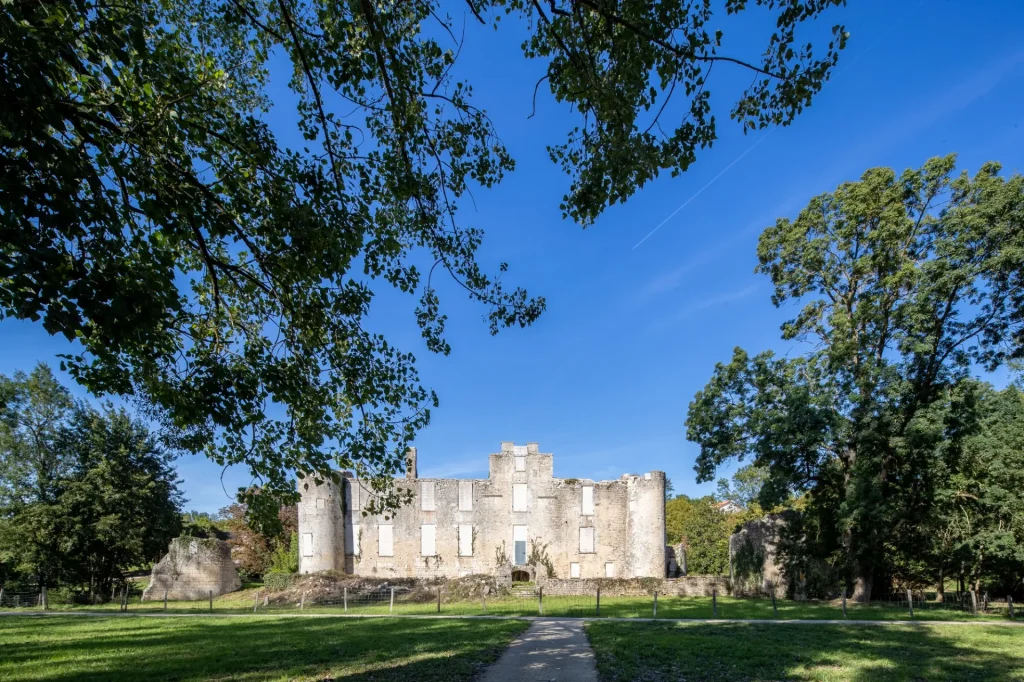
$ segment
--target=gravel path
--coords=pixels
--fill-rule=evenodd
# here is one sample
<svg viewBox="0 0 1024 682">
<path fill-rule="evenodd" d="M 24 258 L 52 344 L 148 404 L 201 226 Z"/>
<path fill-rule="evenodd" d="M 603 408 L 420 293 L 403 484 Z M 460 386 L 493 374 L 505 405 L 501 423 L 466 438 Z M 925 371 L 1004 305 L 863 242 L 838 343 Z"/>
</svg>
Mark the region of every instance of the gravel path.
<svg viewBox="0 0 1024 682">
<path fill-rule="evenodd" d="M 525 632 L 511 643 L 500 659 L 485 672 L 480 682 L 596 682 L 597 676 L 594 654 L 583 628 L 582 622 L 561 620 L 538 620 Z"/>
</svg>

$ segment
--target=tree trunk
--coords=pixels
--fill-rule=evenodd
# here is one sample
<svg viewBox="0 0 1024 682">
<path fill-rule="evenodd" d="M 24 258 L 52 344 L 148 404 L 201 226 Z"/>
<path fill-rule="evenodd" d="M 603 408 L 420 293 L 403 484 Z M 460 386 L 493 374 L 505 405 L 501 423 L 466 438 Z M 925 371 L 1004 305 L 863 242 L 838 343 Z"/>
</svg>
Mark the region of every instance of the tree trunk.
<svg viewBox="0 0 1024 682">
<path fill-rule="evenodd" d="M 853 585 L 852 601 L 865 604 L 870 602 L 873 584 L 873 569 L 858 562 L 857 569 L 857 573 Z"/>
<path fill-rule="evenodd" d="M 861 575 L 856 577 L 853 584 L 853 591 L 851 597 L 852 601 L 865 604 L 870 602 L 873 582 L 871 575 L 865 576 Z"/>
<path fill-rule="evenodd" d="M 936 587 L 936 603 L 944 603 L 944 572 L 940 569 L 938 580 Z"/>
</svg>

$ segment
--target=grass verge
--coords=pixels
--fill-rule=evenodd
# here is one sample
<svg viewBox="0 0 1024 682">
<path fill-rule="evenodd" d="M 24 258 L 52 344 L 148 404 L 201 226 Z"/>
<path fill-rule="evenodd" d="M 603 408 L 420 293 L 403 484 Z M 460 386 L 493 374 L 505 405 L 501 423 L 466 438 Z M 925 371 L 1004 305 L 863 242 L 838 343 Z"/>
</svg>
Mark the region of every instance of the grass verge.
<svg viewBox="0 0 1024 682">
<path fill-rule="evenodd" d="M 709 619 L 715 617 L 725 619 L 791 619 L 838 620 L 844 617 L 839 603 L 778 600 L 776 614 L 770 599 L 746 599 L 731 597 L 718 597 L 716 610 L 710 597 L 661 597 L 658 601 L 657 618 Z M 508 597 L 476 601 L 442 602 L 440 613 L 448 615 L 482 615 L 576 617 L 593 617 L 597 615 L 595 595 L 544 596 L 542 607 L 536 597 Z M 396 600 L 392 608 L 387 593 L 381 592 L 371 601 L 352 597 L 346 610 L 339 599 L 329 604 L 306 602 L 302 612 L 317 613 L 348 613 L 370 615 L 429 615 L 438 613 L 436 602 L 411 602 Z M 262 597 L 265 593 L 256 587 L 216 597 L 213 601 L 213 611 L 219 613 L 252 613 L 255 605 L 257 613 L 299 613 L 299 604 L 272 603 L 264 607 Z M 975 615 L 949 604 L 915 604 L 914 620 L 1004 620 L 1009 617 L 1004 609 L 995 609 Z M 650 617 L 654 614 L 652 597 L 601 597 L 600 612 L 601 617 Z M 853 620 L 910 620 L 907 604 L 879 603 L 864 605 L 849 602 L 846 618 Z M 204 601 L 169 602 L 167 611 L 172 613 L 209 612 L 209 602 Z M 134 601 L 129 604 L 129 612 L 163 612 L 163 601 L 158 600 L 144 602 Z M 117 611 L 120 607 L 115 603 L 93 606 L 51 606 L 57 610 Z"/>
<path fill-rule="evenodd" d="M 676 624 L 604 622 L 591 621 L 586 626 L 602 682 L 665 680 L 685 680 L 689 682 L 724 682 L 786 680 L 825 682 L 875 682 L 959 680 L 1014 681 L 1024 680 L 1024 629 L 999 627 L 940 625 L 871 627 L 858 625 Z"/>
<path fill-rule="evenodd" d="M 18 682 L 34 680 L 96 682 L 114 680 L 240 681 L 344 679 L 348 682 L 426 680 L 449 682 L 468 680 L 494 659 L 528 624 L 521 621 L 286 619 L 259 616 L 249 619 L 187 618 L 159 619 L 143 618 L 24 617 L 0 619 L 0 680 Z"/>
</svg>

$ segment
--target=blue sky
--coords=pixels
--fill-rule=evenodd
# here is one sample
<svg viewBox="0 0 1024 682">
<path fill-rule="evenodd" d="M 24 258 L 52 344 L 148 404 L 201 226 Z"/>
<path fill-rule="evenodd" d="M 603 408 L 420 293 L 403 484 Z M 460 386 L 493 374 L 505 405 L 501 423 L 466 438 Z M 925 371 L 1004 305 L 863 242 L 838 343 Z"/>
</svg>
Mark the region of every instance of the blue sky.
<svg viewBox="0 0 1024 682">
<path fill-rule="evenodd" d="M 561 140 L 575 119 L 548 97 L 539 96 L 536 116 L 530 119 L 532 89 L 544 65 L 523 60 L 518 47 L 523 35 L 512 25 L 498 32 L 468 23 L 459 74 L 474 84 L 475 102 L 488 110 L 518 169 L 494 190 L 478 190 L 461 220 L 487 231 L 481 259 L 490 271 L 503 259 L 511 264 L 505 280 L 548 298 L 548 310 L 533 327 L 489 336 L 482 310 L 449 285 L 441 288 L 453 354 L 444 358 L 427 352 L 414 324 L 414 299 L 382 294 L 375 303 L 371 324 L 418 357 L 422 380 L 439 394 L 442 404 L 416 442 L 422 476 L 487 476 L 487 457 L 504 440 L 540 442 L 541 451 L 555 453 L 555 476 L 614 478 L 625 472 L 666 471 L 679 493 L 710 494 L 715 484 L 696 485 L 693 469 L 696 447 L 684 439 L 687 404 L 737 344 L 751 351 L 790 349 L 779 339 L 778 326 L 794 312 L 771 306 L 769 280 L 753 273 L 757 235 L 779 216 L 794 216 L 812 197 L 875 166 L 918 167 L 929 157 L 957 151 L 961 167 L 973 173 L 983 161 L 998 160 L 1010 171 L 1024 170 L 1024 4 L 1013 2 L 888 2 L 857 0 L 825 21 L 845 23 L 852 36 L 834 78 L 791 127 L 744 135 L 728 117 L 729 103 L 750 76 L 721 70 L 711 82 L 720 139 L 682 176 L 659 178 L 585 230 L 562 218 L 557 207 L 569 181 L 548 159 L 543 145 Z M 36 324 L 0 321 L 0 374 L 47 361 L 56 368 L 56 355 L 70 348 L 64 338 L 51 338 Z M 177 462 L 190 508 L 213 512 L 231 501 L 221 485 L 220 469 L 201 457 L 187 456 Z M 746 19 L 725 35 L 726 46 L 763 44 L 765 26 Z M 271 122 L 287 142 L 290 101 L 279 77 Z M 249 481 L 243 471 L 228 471 L 223 482 L 228 493 Z M 989 377 L 1001 385 L 1006 376 Z"/>
</svg>

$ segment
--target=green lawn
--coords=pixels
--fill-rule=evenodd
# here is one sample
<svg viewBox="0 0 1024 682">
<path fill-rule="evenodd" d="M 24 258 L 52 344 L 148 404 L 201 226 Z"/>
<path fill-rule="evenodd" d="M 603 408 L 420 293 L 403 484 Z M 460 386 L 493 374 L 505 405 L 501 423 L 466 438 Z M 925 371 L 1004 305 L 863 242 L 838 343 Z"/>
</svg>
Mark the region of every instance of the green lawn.
<svg viewBox="0 0 1024 682">
<path fill-rule="evenodd" d="M 500 621 L 367 619 L 199 618 L 53 617 L 0 617 L 0 680 L 15 682 L 35 680 L 90 682 L 126 680 L 226 681 L 287 680 L 334 680 L 359 681 L 430 680 L 447 682 L 468 680 L 497 656 L 528 624 L 519 620 Z"/>
<path fill-rule="evenodd" d="M 727 682 L 783 680 L 829 682 L 870 682 L 970 680 L 1000 681 L 1024 680 L 1024 627 L 927 625 L 917 626 L 813 625 L 634 623 L 591 621 L 585 626 L 594 650 L 602 682 L 681 680 L 689 682 Z"/>
<path fill-rule="evenodd" d="M 724 619 L 843 619 L 842 610 L 838 604 L 778 600 L 776 616 L 769 599 L 747 599 L 722 597 L 717 600 L 717 617 Z M 509 597 L 501 599 L 488 599 L 485 606 L 483 601 L 442 602 L 441 613 L 451 615 L 498 615 L 521 616 L 540 615 L 537 597 Z M 349 601 L 347 613 L 374 615 L 428 615 L 437 613 L 437 602 L 410 603 L 397 596 L 393 611 L 387 594 L 378 594 L 370 601 L 353 595 Z M 277 604 L 263 605 L 262 592 L 252 588 L 214 598 L 214 611 L 222 613 L 252 613 L 255 601 L 258 613 L 298 612 L 298 604 Z M 659 597 L 657 616 L 664 618 L 709 619 L 715 614 L 710 597 Z M 596 601 L 594 595 L 576 596 L 546 596 L 543 600 L 543 616 L 595 617 Z M 650 617 L 654 614 L 652 597 L 601 597 L 601 617 Z M 915 620 L 1006 620 L 1006 609 L 972 616 L 969 612 L 929 602 L 926 606 L 915 605 Z M 850 602 L 847 608 L 847 618 L 851 620 L 910 620 L 906 605 L 876 603 L 865 606 Z M 304 613 L 346 613 L 340 598 L 330 604 L 306 602 Z M 168 602 L 168 612 L 210 611 L 206 600 L 190 602 Z M 163 601 L 139 602 L 137 598 L 129 606 L 129 612 L 163 611 Z M 55 603 L 55 609 L 119 610 L 118 604 L 63 607 Z"/>
</svg>

